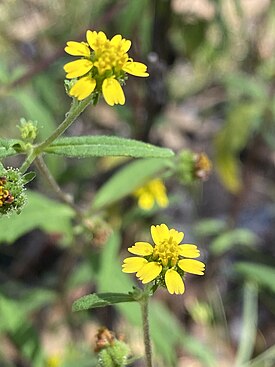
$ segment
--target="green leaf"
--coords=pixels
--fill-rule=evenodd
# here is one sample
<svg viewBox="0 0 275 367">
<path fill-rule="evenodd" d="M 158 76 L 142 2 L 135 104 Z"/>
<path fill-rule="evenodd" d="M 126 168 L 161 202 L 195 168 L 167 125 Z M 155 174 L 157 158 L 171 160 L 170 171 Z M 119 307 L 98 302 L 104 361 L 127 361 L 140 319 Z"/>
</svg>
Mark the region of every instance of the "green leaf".
<svg viewBox="0 0 275 367">
<path fill-rule="evenodd" d="M 275 346 L 272 346 L 266 350 L 255 358 L 247 363 L 242 365 L 242 367 L 274 367 L 275 359 Z"/>
<path fill-rule="evenodd" d="M 24 184 L 25 185 L 30 182 L 36 177 L 36 173 L 34 172 L 29 172 L 27 173 L 22 177 Z"/>
<path fill-rule="evenodd" d="M 36 192 L 32 191 L 28 191 L 28 201 L 21 214 L 14 214 L 9 217 L 2 217 L 0 223 L 0 242 L 6 242 L 11 243 L 24 234 L 36 228 L 39 228 L 50 233 L 59 233 L 63 235 L 62 242 L 67 243 L 72 239 L 72 229 L 71 220 L 74 216 L 73 210 L 69 207 L 53 200 L 51 200 Z"/>
<path fill-rule="evenodd" d="M 226 228 L 226 224 L 224 220 L 217 219 L 213 218 L 208 218 L 206 219 L 201 220 L 194 226 L 194 230 L 198 236 L 211 236 L 216 235 L 225 230 Z"/>
<path fill-rule="evenodd" d="M 220 255 L 237 245 L 240 246 L 254 246 L 257 241 L 258 241 L 258 237 L 250 230 L 243 228 L 240 228 L 226 232 L 222 234 L 213 241 L 210 246 L 210 250 L 216 255 Z"/>
<path fill-rule="evenodd" d="M 122 293 L 101 293 L 97 294 L 96 293 L 92 294 L 86 295 L 80 298 L 73 303 L 72 309 L 74 312 L 79 311 L 95 308 L 108 306 L 113 304 L 125 302 L 131 302 L 135 301 L 131 295 Z"/>
<path fill-rule="evenodd" d="M 94 198 L 92 208 L 97 209 L 101 208 L 106 205 L 109 205 L 122 198 L 130 194 L 139 187 L 157 175 L 163 170 L 171 165 L 171 161 L 167 159 L 158 159 L 149 159 L 139 160 L 131 162 L 121 169 L 109 179 L 109 181 L 100 188 Z"/>
<path fill-rule="evenodd" d="M 14 155 L 19 154 L 18 150 L 14 147 L 18 144 L 20 144 L 21 141 L 17 139 L 0 139 L 0 158 L 3 158 Z"/>
<path fill-rule="evenodd" d="M 174 154 L 170 149 L 158 147 L 140 141 L 110 136 L 83 136 L 79 137 L 71 137 L 59 139 L 46 148 L 44 152 L 71 157 L 92 157 L 115 156 L 125 156 L 137 158 L 148 157 L 159 157 L 161 158 L 174 156 Z"/>
<path fill-rule="evenodd" d="M 14 332 L 24 321 L 26 317 L 26 312 L 19 307 L 18 302 L 17 302 L 6 297 L 0 294 L 0 311 L 1 315 L 0 322 L 0 331 L 3 332 Z"/>
<path fill-rule="evenodd" d="M 265 287 L 269 289 L 273 292 L 275 292 L 275 281 L 274 283 L 275 275 L 275 269 L 272 267 L 266 265 L 262 265 L 257 263 L 242 262 L 238 262 L 234 267 L 236 271 L 240 273 L 244 276 L 250 280 L 254 281 L 259 285 Z"/>
<path fill-rule="evenodd" d="M 246 282 L 244 287 L 243 306 L 242 326 L 240 334 L 240 338 L 236 357 L 235 362 L 235 366 L 242 366 L 246 362 L 250 360 L 252 356 L 255 344 L 256 336 L 257 332 L 258 316 L 258 288 L 255 284 L 250 282 Z"/>
<path fill-rule="evenodd" d="M 258 103 L 247 102 L 240 104 L 231 107 L 229 111 L 225 125 L 216 136 L 215 140 L 216 156 L 216 167 L 222 182 L 228 190 L 234 193 L 238 192 L 241 188 L 242 184 L 241 180 L 240 167 L 239 153 L 247 144 L 253 132 L 258 128 L 261 117 L 262 116 L 263 108 L 262 104 Z"/>
</svg>

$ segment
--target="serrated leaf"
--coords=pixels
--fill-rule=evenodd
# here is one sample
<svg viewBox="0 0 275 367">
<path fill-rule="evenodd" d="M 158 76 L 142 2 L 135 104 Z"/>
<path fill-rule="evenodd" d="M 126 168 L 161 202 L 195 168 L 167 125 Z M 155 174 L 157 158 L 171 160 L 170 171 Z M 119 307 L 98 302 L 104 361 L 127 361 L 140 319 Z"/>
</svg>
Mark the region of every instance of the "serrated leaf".
<svg viewBox="0 0 275 367">
<path fill-rule="evenodd" d="M 155 158 L 156 159 L 147 159 L 135 161 L 131 162 L 121 169 L 110 178 L 109 181 L 100 188 L 94 198 L 92 206 L 93 209 L 97 209 L 101 208 L 106 205 L 109 205 L 122 198 L 130 194 L 149 180 L 154 177 L 171 164 L 170 160 L 159 159 Z"/>
<path fill-rule="evenodd" d="M 73 312 L 79 311 L 86 310 L 94 308 L 103 307 L 118 303 L 129 302 L 133 302 L 135 301 L 131 295 L 122 293 L 103 293 L 97 294 L 96 293 L 92 294 L 86 295 L 75 301 L 74 302 L 72 308 Z"/>
<path fill-rule="evenodd" d="M 266 266 L 268 265 L 262 265 L 257 263 L 241 262 L 240 262 L 234 265 L 235 270 L 250 280 L 254 281 L 258 284 L 264 287 L 268 288 L 272 291 L 275 292 L 275 281 L 274 283 L 275 275 L 275 271 L 274 267 Z"/>
<path fill-rule="evenodd" d="M 237 228 L 237 229 L 226 232 L 222 234 L 213 241 L 210 246 L 210 250 L 216 255 L 220 255 L 237 245 L 240 246 L 253 246 L 257 242 L 258 238 L 252 231 L 244 228 Z"/>
<path fill-rule="evenodd" d="M 28 201 L 21 214 L 13 214 L 9 217 L 1 217 L 0 226 L 0 242 L 6 242 L 11 243 L 21 236 L 34 229 L 38 228 L 50 233 L 59 233 L 63 235 L 62 241 L 66 243 L 70 241 L 72 237 L 72 229 L 71 220 L 74 216 L 74 213 L 72 209 L 64 204 L 49 199 L 44 196 L 43 195 L 33 191 L 28 191 L 27 195 Z"/>
<path fill-rule="evenodd" d="M 17 139 L 0 139 L 0 158 L 3 158 L 14 155 L 19 154 L 18 150 L 14 147 L 18 144 L 20 144 L 21 141 Z"/>
<path fill-rule="evenodd" d="M 135 140 L 111 136 L 83 136 L 79 137 L 68 137 L 59 139 L 46 148 L 45 152 L 48 153 L 61 155 L 69 157 L 93 157 L 116 156 L 125 156 L 137 158 L 150 157 L 157 157 L 164 158 L 173 156 L 174 154 L 170 149 L 158 147 L 150 144 Z"/>
</svg>

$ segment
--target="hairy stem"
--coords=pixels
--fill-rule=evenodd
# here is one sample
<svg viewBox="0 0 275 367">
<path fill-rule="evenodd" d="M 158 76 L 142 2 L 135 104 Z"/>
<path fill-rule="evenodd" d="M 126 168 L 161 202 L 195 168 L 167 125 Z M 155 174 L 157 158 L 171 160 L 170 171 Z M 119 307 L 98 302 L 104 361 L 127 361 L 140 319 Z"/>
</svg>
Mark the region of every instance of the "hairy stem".
<svg viewBox="0 0 275 367">
<path fill-rule="evenodd" d="M 142 318 L 143 329 L 144 345 L 145 349 L 146 367 L 152 367 L 152 357 L 151 344 L 149 328 L 148 308 L 148 303 L 149 297 L 148 295 L 144 295 L 144 296 L 140 303 L 141 304 Z"/>
</svg>

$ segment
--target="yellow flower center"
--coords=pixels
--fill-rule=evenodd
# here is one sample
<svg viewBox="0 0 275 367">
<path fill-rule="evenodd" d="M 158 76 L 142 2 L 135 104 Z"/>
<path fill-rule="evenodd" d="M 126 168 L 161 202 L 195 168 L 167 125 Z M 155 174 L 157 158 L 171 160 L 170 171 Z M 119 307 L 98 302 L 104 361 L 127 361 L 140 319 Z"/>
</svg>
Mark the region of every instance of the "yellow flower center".
<svg viewBox="0 0 275 367">
<path fill-rule="evenodd" d="M 96 66 L 98 70 L 99 74 L 103 74 L 105 71 L 114 69 L 115 72 L 120 71 L 129 59 L 128 54 L 124 52 L 122 48 L 119 44 L 115 46 L 111 44 L 110 39 L 98 44 L 98 46 L 94 52 L 94 66 Z"/>
<path fill-rule="evenodd" d="M 178 245 L 173 239 L 173 237 L 168 238 L 170 239 L 165 239 L 159 243 L 155 245 L 153 252 L 153 257 L 155 260 L 159 260 L 162 264 L 163 266 L 167 266 L 167 265 L 171 266 L 175 266 L 177 264 L 179 256 L 179 249 Z"/>
</svg>

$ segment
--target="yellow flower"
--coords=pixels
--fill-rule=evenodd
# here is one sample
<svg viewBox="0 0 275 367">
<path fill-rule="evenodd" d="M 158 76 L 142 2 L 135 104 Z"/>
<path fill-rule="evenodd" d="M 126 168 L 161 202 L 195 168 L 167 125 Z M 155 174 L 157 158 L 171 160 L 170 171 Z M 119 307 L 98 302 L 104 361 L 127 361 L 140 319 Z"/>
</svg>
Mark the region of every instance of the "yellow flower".
<svg viewBox="0 0 275 367">
<path fill-rule="evenodd" d="M 144 210 L 151 210 L 155 203 L 159 205 L 161 207 L 167 207 L 168 203 L 168 199 L 165 186 L 162 180 L 158 179 L 154 179 L 149 182 L 145 185 L 136 190 L 133 194 L 138 200 L 138 206 Z"/>
<path fill-rule="evenodd" d="M 55 355 L 48 357 L 46 364 L 46 367 L 57 367 L 61 366 L 61 357 L 58 355 Z"/>
<path fill-rule="evenodd" d="M 166 286 L 170 294 L 183 294 L 185 289 L 184 283 L 182 278 L 185 272 L 200 275 L 204 275 L 205 263 L 194 259 L 200 256 L 200 252 L 195 244 L 180 244 L 184 236 L 184 232 L 179 232 L 174 229 L 170 229 L 164 224 L 151 226 L 151 233 L 154 244 L 154 246 L 147 242 L 137 242 L 127 250 L 138 257 L 129 257 L 125 259 L 121 270 L 126 273 L 136 273 L 136 276 L 145 284 L 154 280 L 156 284 L 160 284 Z"/>
<path fill-rule="evenodd" d="M 109 105 L 119 104 L 123 105 L 125 102 L 125 98 L 123 90 L 121 86 L 127 78 L 127 73 L 135 76 L 144 77 L 149 76 L 146 65 L 142 63 L 133 61 L 127 53 L 131 46 L 131 41 L 123 39 L 121 35 L 116 35 L 109 41 L 103 31 L 97 32 L 88 30 L 86 33 L 87 42 L 82 42 L 68 41 L 64 51 L 73 56 L 80 56 L 80 59 L 67 63 L 64 67 L 68 79 L 78 78 L 70 91 L 70 95 L 80 100 L 84 99 L 94 92 L 102 93 L 105 100 Z"/>
</svg>

